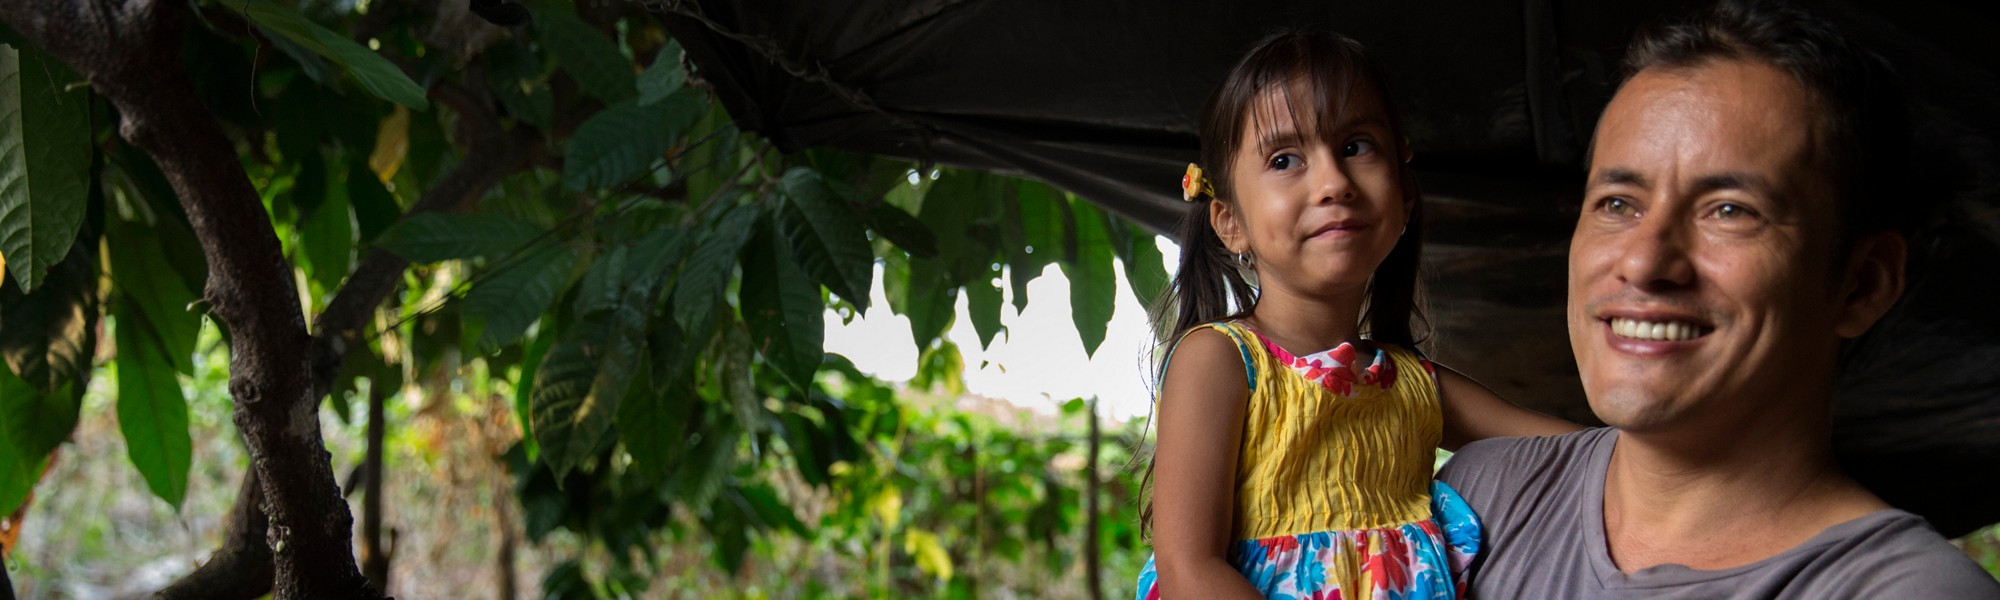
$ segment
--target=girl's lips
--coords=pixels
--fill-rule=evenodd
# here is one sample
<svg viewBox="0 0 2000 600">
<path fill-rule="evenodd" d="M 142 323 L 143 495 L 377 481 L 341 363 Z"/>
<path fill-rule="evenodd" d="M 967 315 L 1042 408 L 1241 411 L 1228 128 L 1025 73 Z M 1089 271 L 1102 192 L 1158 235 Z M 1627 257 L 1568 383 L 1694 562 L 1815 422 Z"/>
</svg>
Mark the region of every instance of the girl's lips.
<svg viewBox="0 0 2000 600">
<path fill-rule="evenodd" d="M 1369 224 L 1356 220 L 1341 220 L 1329 223 L 1314 231 L 1308 238 L 1317 238 L 1331 236 L 1350 235 L 1369 228 Z"/>
</svg>

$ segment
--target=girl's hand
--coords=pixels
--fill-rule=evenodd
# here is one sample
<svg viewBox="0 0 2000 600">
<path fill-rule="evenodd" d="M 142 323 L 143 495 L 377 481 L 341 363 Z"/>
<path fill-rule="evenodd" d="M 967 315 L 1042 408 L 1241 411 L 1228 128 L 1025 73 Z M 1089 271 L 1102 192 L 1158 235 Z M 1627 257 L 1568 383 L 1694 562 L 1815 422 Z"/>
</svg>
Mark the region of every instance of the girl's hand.
<svg viewBox="0 0 2000 600">
<path fill-rule="evenodd" d="M 1440 446 L 1447 450 L 1456 451 L 1467 443 L 1493 437 L 1554 435 L 1583 429 L 1580 425 L 1525 409 L 1502 398 L 1481 384 L 1447 367 L 1433 363 L 1437 373 L 1443 420 L 1443 437 Z"/>
<path fill-rule="evenodd" d="M 1158 436 L 1154 460 L 1153 521 L 1156 571 L 1163 598 L 1262 598 L 1261 594 L 1227 561 L 1227 551 L 1232 541 L 1236 466 L 1248 399 L 1248 386 L 1240 352 L 1226 333 L 1204 328 L 1187 335 L 1174 350 L 1162 385 L 1158 411 Z"/>
</svg>

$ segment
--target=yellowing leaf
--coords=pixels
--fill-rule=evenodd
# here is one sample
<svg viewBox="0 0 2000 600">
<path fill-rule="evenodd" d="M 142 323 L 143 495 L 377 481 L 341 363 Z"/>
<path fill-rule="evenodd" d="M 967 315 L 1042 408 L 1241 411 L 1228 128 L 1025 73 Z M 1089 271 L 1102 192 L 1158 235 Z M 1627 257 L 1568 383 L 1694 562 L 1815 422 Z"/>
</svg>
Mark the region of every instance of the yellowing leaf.
<svg viewBox="0 0 2000 600">
<path fill-rule="evenodd" d="M 953 566 L 950 556 L 939 542 L 936 536 L 930 532 L 911 528 L 905 533 L 904 547 L 906 552 L 915 558 L 920 569 L 934 576 L 941 581 L 950 581 L 953 575 Z"/>
<path fill-rule="evenodd" d="M 388 183 L 400 168 L 407 154 L 409 141 L 408 137 L 410 116 L 407 108 L 398 104 L 391 115 L 383 119 L 380 125 L 374 149 L 369 158 L 369 166 L 381 182 Z"/>
<path fill-rule="evenodd" d="M 875 515 L 885 528 L 893 527 L 901 521 L 902 504 L 899 489 L 893 485 L 885 485 L 874 497 L 869 503 L 874 511 Z"/>
</svg>

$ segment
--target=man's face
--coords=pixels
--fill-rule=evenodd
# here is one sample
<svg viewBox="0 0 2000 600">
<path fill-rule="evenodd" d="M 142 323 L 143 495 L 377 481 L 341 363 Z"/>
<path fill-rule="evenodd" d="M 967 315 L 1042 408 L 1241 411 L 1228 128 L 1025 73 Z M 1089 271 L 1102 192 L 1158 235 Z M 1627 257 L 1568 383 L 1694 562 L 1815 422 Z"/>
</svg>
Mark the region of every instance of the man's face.
<svg viewBox="0 0 2000 600">
<path fill-rule="evenodd" d="M 1729 423 L 1793 415 L 1790 400 L 1827 391 L 1840 336 L 1834 323 L 1849 319 L 1840 298 L 1848 287 L 1835 264 L 1839 211 L 1828 180 L 1812 160 L 1815 106 L 1796 79 L 1763 63 L 1724 60 L 1689 69 L 1644 71 L 1627 82 L 1609 105 L 1598 127 L 1584 201 L 1570 249 L 1568 315 L 1571 341 L 1592 410 L 1607 423 L 1634 434 L 1679 431 L 1690 422 Z"/>
</svg>

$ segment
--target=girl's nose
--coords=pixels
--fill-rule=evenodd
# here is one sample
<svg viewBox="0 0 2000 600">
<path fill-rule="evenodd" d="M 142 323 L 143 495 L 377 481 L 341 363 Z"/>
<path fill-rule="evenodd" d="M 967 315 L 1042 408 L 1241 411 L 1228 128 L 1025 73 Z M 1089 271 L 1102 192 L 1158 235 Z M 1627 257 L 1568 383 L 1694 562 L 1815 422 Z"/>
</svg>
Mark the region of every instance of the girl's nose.
<svg viewBox="0 0 2000 600">
<path fill-rule="evenodd" d="M 1322 160 L 1319 164 L 1329 166 L 1319 169 L 1316 195 L 1316 202 L 1321 203 L 1337 203 L 1351 200 L 1357 195 L 1352 181 L 1345 172 L 1341 162 L 1337 160 Z"/>
</svg>

